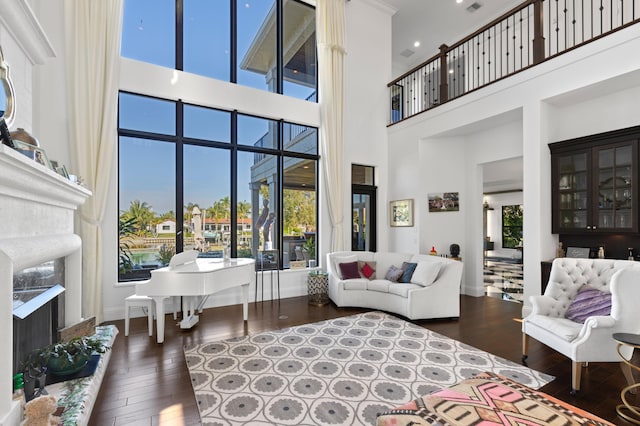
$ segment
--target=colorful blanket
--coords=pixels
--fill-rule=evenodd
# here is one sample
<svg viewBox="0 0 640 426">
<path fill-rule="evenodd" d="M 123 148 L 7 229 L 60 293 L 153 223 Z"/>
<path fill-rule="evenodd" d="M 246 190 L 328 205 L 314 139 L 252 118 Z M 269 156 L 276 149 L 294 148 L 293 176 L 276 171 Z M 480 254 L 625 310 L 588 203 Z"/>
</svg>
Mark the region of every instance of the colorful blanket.
<svg viewBox="0 0 640 426">
<path fill-rule="evenodd" d="M 417 426 L 422 425 L 459 426 L 528 425 L 526 426 L 559 425 L 615 426 L 610 423 L 576 407 L 498 375 L 491 373 L 483 373 L 448 388 L 425 396 L 387 412 L 380 414 L 377 418 L 377 426 Z"/>
</svg>

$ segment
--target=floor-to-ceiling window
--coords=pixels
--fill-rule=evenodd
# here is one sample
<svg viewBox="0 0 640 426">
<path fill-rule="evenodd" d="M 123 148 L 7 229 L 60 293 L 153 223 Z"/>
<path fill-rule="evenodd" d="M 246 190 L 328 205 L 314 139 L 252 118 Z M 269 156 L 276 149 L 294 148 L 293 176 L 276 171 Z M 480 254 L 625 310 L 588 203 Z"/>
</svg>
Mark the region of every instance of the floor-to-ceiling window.
<svg viewBox="0 0 640 426">
<path fill-rule="evenodd" d="M 315 25 L 315 8 L 301 0 L 125 0 L 121 56 L 162 66 L 310 101 L 316 103 L 317 81 L 317 71 Z"/>
<path fill-rule="evenodd" d="M 173 254 L 188 249 L 198 249 L 204 256 L 221 257 L 223 248 L 229 246 L 233 257 L 256 257 L 260 250 L 275 249 L 280 251 L 281 266 L 286 267 L 302 252 L 305 260 L 315 259 L 317 223 L 317 203 L 318 137 L 316 128 L 295 123 L 284 115 L 266 109 L 263 117 L 230 108 L 218 109 L 150 95 L 148 87 L 143 93 L 132 93 L 131 87 L 119 96 L 118 204 L 120 223 L 119 280 L 148 278 L 152 269 L 166 264 Z M 125 0 L 121 56 L 160 66 L 314 102 L 316 98 L 315 9 L 301 0 L 226 0 L 214 1 L 190 0 Z"/>
</svg>

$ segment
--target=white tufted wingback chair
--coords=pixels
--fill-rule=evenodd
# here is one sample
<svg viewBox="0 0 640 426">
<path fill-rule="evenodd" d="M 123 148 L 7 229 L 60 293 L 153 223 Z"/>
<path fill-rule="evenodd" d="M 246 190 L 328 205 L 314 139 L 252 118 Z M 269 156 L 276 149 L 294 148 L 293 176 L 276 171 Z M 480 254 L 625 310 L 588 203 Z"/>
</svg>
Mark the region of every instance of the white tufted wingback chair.
<svg viewBox="0 0 640 426">
<path fill-rule="evenodd" d="M 522 323 L 523 339 L 523 361 L 527 359 L 529 335 L 566 356 L 572 360 L 572 395 L 580 389 L 581 366 L 587 362 L 620 362 L 620 357 L 616 350 L 617 344 L 612 337 L 613 333 L 627 333 L 640 334 L 640 310 L 636 307 L 640 299 L 640 263 L 632 261 L 604 259 L 557 258 L 553 262 L 548 284 L 543 296 L 531 296 L 532 313 L 524 318 Z M 611 314 L 607 316 L 591 316 L 582 324 L 565 318 L 565 313 L 583 285 L 613 294 Z M 628 383 L 633 384 L 630 366 L 620 363 Z M 633 348 L 625 346 L 621 348 L 622 354 L 629 359 L 633 353 Z"/>
</svg>

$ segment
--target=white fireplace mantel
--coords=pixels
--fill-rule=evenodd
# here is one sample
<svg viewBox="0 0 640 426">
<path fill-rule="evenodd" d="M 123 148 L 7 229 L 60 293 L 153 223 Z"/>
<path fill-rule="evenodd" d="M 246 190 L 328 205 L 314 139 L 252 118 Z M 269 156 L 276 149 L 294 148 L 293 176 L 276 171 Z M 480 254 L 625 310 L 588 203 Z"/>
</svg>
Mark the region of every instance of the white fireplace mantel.
<svg viewBox="0 0 640 426">
<path fill-rule="evenodd" d="M 91 192 L 20 153 L 4 145 L 0 145 L 0 341 L 6 343 L 0 347 L 0 365 L 3 371 L 0 375 L 0 425 L 18 425 L 19 406 L 11 399 L 13 354 L 13 304 L 13 274 L 18 271 L 47 261 L 65 257 L 65 325 L 71 325 L 81 320 L 82 288 L 82 263 L 81 240 L 74 232 L 74 212 L 91 196 Z"/>
</svg>

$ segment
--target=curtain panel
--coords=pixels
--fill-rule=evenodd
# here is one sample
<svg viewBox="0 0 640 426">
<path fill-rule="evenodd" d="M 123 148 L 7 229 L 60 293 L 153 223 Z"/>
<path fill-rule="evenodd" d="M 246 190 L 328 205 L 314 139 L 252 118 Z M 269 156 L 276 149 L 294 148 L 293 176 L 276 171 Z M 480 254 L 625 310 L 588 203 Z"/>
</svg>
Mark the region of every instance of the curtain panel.
<svg viewBox="0 0 640 426">
<path fill-rule="evenodd" d="M 121 32 L 124 0 L 64 0 L 67 85 L 67 104 L 72 165 L 94 194 L 80 207 L 79 230 L 83 246 L 83 299 L 82 314 L 85 318 L 96 315 L 96 323 L 101 323 L 103 318 L 102 299 L 102 228 L 117 137 L 117 102 L 119 79 L 119 63 Z"/>
<path fill-rule="evenodd" d="M 343 145 L 344 69 L 343 65 L 345 52 L 344 45 L 345 21 L 345 0 L 318 0 L 316 7 L 316 26 L 319 73 L 319 94 L 318 98 L 321 115 L 320 138 L 320 148 L 324 175 L 325 191 L 332 227 L 332 238 L 330 251 L 338 251 L 343 250 L 345 237 L 344 232 L 344 193 L 345 183 L 343 179 Z"/>
</svg>

